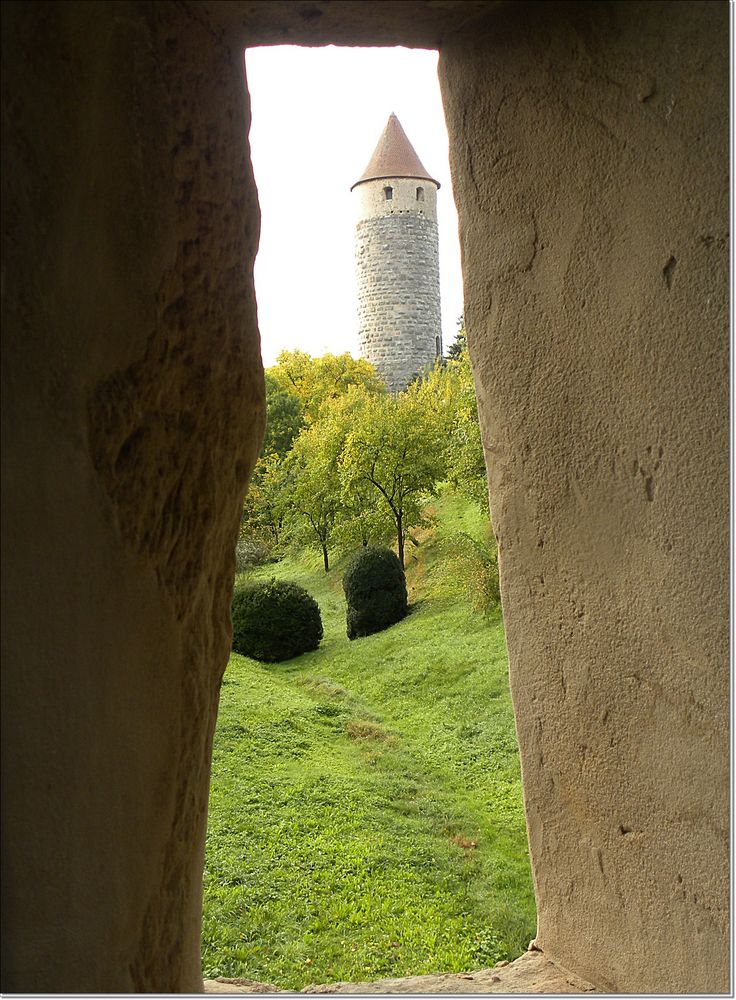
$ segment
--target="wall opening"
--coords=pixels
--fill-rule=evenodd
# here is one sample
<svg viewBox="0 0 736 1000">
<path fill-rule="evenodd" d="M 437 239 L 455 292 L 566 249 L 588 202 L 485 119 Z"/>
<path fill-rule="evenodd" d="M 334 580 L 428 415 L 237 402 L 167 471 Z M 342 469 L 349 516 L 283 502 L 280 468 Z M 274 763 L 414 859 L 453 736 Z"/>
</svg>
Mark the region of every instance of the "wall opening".
<svg viewBox="0 0 736 1000">
<path fill-rule="evenodd" d="M 488 647 L 503 644 L 496 561 L 473 385 L 462 332 L 462 292 L 458 249 L 446 247 L 457 232 L 434 52 L 291 49 L 289 70 L 271 48 L 245 54 L 253 117 L 250 139 L 262 213 L 262 237 L 255 272 L 269 411 L 265 445 L 246 505 L 236 585 L 278 578 L 303 585 L 320 606 L 325 633 L 318 649 L 273 666 L 234 653 L 225 675 L 214 745 L 204 889 L 202 956 L 204 977 L 244 977 L 296 990 L 314 982 L 359 981 L 440 971 L 465 972 L 519 956 L 534 933 L 535 918 L 512 709 L 503 660 L 488 655 Z M 355 201 L 349 186 L 358 178 L 393 106 L 421 157 L 432 158 L 431 128 L 441 128 L 445 159 L 429 168 L 442 173 L 438 204 L 444 341 L 454 348 L 442 359 L 443 334 L 428 338 L 426 366 L 403 391 L 382 392 L 359 355 L 357 335 Z M 340 579 L 356 551 L 377 544 L 394 548 L 404 560 L 411 613 L 384 632 L 349 641 Z M 428 401 L 446 390 L 453 397 L 453 419 L 433 426 L 424 451 L 410 452 L 417 466 L 443 456 L 430 489 L 410 491 L 408 472 L 403 485 L 351 475 L 378 439 L 377 461 L 393 447 L 414 446 Z M 430 224 L 428 185 L 402 177 L 376 181 L 375 198 L 397 208 L 388 221 L 404 234 Z M 339 114 L 325 104 L 337 92 L 351 105 L 352 157 L 333 178 L 329 173 L 347 142 L 345 125 L 334 153 L 327 142 Z M 314 185 L 294 164 L 315 160 L 322 205 L 302 198 L 305 215 L 283 207 L 282 190 Z M 367 79 L 391 82 L 373 114 L 359 111 Z M 423 124 L 411 108 L 426 105 L 432 87 L 440 124 Z M 393 489 L 406 492 L 400 535 L 387 496 Z M 315 61 L 321 53 L 335 62 L 314 94 L 304 88 L 321 79 Z M 332 474 L 337 473 L 343 520 L 330 507 Z M 290 83 L 283 104 L 291 118 L 272 100 L 279 80 Z M 413 81 L 414 91 L 401 106 L 396 90 L 401 79 Z M 445 457 L 451 438 L 458 445 L 452 469 Z M 407 405 L 390 420 L 380 421 L 405 396 Z M 480 716 L 476 706 L 487 697 L 495 712 Z M 321 114 L 310 118 L 299 105 L 301 97 Z M 351 83 L 346 66 L 360 62 L 362 70 Z M 429 72 L 406 72 L 407 57 Z M 396 301 L 396 313 L 411 312 L 411 303 Z M 366 70 L 367 59 L 383 59 L 380 69 Z M 497 795 L 499 810 L 480 805 Z"/>
</svg>

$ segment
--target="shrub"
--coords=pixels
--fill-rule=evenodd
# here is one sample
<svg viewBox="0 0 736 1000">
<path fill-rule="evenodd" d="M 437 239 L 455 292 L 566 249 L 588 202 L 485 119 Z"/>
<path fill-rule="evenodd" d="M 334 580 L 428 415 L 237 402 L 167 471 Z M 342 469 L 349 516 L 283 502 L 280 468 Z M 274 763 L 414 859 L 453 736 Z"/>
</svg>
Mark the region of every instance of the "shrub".
<svg viewBox="0 0 736 1000">
<path fill-rule="evenodd" d="M 270 547 L 266 542 L 256 539 L 241 538 L 237 543 L 235 556 L 236 562 L 236 572 L 240 573 L 244 572 L 253 567 L 261 565 L 270 560 Z"/>
<path fill-rule="evenodd" d="M 501 607 L 501 602 L 497 548 L 495 540 L 491 532 L 488 542 L 482 542 L 463 532 L 458 532 L 448 538 L 445 547 L 446 557 L 457 573 L 464 579 L 473 609 L 485 615 L 489 615 Z"/>
<path fill-rule="evenodd" d="M 378 547 L 365 547 L 357 552 L 348 566 L 343 579 L 343 586 L 347 603 L 347 634 L 349 639 L 369 635 L 384 629 L 405 617 L 408 611 L 407 594 L 405 575 L 398 558 L 390 549 Z"/>
<path fill-rule="evenodd" d="M 233 632 L 233 650 L 263 662 L 276 662 L 292 658 L 317 648 L 323 635 L 321 616 L 317 603 L 303 588 L 293 583 L 273 580 L 241 586 L 235 590 L 232 606 Z"/>
</svg>

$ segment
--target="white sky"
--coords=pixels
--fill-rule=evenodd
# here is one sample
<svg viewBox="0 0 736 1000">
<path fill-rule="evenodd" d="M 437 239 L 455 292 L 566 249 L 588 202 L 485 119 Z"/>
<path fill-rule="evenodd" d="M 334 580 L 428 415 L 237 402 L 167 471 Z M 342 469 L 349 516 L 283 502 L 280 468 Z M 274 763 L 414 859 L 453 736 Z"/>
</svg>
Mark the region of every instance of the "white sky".
<svg viewBox="0 0 736 1000">
<path fill-rule="evenodd" d="M 246 70 L 252 102 L 251 150 L 262 215 L 261 242 L 254 269 L 264 364 L 271 365 L 281 350 L 299 348 L 315 355 L 348 351 L 357 357 L 357 300 L 354 257 L 354 210 L 350 188 L 365 168 L 391 112 L 395 112 L 427 171 L 440 182 L 438 214 L 444 349 L 453 342 L 463 302 L 457 220 L 452 194 L 448 157 L 448 141 L 437 77 L 437 52 L 411 49 L 279 46 L 246 50 Z"/>
</svg>

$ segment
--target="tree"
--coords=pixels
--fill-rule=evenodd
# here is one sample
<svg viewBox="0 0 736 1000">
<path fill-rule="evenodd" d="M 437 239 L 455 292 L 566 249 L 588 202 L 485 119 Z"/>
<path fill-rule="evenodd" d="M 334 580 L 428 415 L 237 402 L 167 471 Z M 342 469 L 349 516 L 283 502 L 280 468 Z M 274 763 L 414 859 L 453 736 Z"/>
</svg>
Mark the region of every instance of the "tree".
<svg viewBox="0 0 736 1000">
<path fill-rule="evenodd" d="M 454 380 L 454 415 L 449 434 L 448 465 L 448 479 L 455 487 L 477 503 L 488 514 L 488 492 L 487 475 L 479 422 L 475 387 L 466 346 L 456 361 L 449 363 L 446 370 L 448 377 Z"/>
<path fill-rule="evenodd" d="M 456 322 L 457 329 L 454 342 L 448 348 L 446 356 L 447 360 L 457 360 L 463 352 L 467 350 L 467 337 L 465 325 L 464 311 L 458 318 Z"/>
<path fill-rule="evenodd" d="M 329 572 L 329 551 L 335 526 L 342 507 L 342 491 L 338 464 L 344 435 L 327 420 L 303 430 L 296 440 L 287 460 L 290 475 L 291 491 L 288 515 L 288 531 L 291 538 L 318 546 L 322 554 L 325 573 Z"/>
<path fill-rule="evenodd" d="M 322 549 L 326 570 L 329 564 L 328 548 L 339 511 L 344 508 L 353 521 L 358 514 L 355 503 L 343 504 L 336 462 L 347 431 L 339 430 L 328 420 L 323 433 L 305 436 L 306 429 L 317 426 L 320 412 L 356 389 L 364 393 L 386 392 L 372 364 L 346 354 L 313 358 L 303 351 L 281 352 L 276 365 L 265 371 L 267 418 L 263 445 L 245 502 L 241 526 L 241 536 L 266 540 L 273 545 L 280 545 L 285 535 L 309 542 L 316 540 Z M 328 462 L 325 449 L 332 449 L 332 457 Z"/>
<path fill-rule="evenodd" d="M 425 378 L 417 390 L 426 408 L 433 411 L 440 430 L 439 438 L 442 442 L 448 481 L 457 489 L 476 502 L 487 512 L 488 508 L 487 483 L 483 448 L 481 439 L 474 382 L 466 345 L 453 360 L 448 360 L 444 366 L 436 366 Z"/>
<path fill-rule="evenodd" d="M 338 468 L 342 483 L 340 512 L 335 525 L 334 538 L 341 548 L 348 549 L 389 541 L 393 529 L 393 520 L 384 505 L 376 503 L 375 489 L 370 483 L 353 481 L 347 489 L 341 469 L 341 461 L 349 435 L 359 422 L 371 394 L 363 385 L 351 385 L 344 395 L 328 400 L 321 410 L 317 425 L 331 438 L 333 453 L 339 453 Z"/>
<path fill-rule="evenodd" d="M 404 542 L 409 529 L 419 523 L 424 502 L 444 472 L 443 449 L 438 447 L 439 424 L 434 413 L 429 411 L 422 397 L 419 384 L 395 396 L 367 396 L 362 410 L 356 414 L 356 424 L 347 437 L 340 464 L 345 489 L 349 491 L 367 484 L 373 487 L 379 500 L 390 511 L 395 527 L 399 560 L 404 567 Z"/>
<path fill-rule="evenodd" d="M 467 350 L 467 336 L 464 324 L 458 330 L 454 341 L 447 350 L 447 360 L 458 360 L 462 353 Z"/>
<path fill-rule="evenodd" d="M 271 371 L 267 370 L 265 374 L 266 397 L 266 427 L 261 456 L 277 455 L 282 458 L 290 449 L 294 440 L 304 424 L 303 405 L 298 396 L 284 388 Z"/>
<path fill-rule="evenodd" d="M 368 483 L 358 484 L 346 491 L 341 470 L 341 462 L 349 435 L 372 396 L 363 385 L 349 385 L 344 394 L 325 400 L 314 423 L 303 430 L 297 439 L 287 460 L 291 493 L 288 520 L 288 532 L 291 538 L 318 547 L 322 553 L 326 573 L 329 569 L 329 551 L 336 546 L 344 548 L 386 539 L 391 530 L 391 522 L 382 507 L 376 505 L 375 492 Z"/>
<path fill-rule="evenodd" d="M 291 491 L 289 470 L 275 453 L 258 459 L 255 467 L 248 492 L 245 498 L 240 531 L 241 538 L 252 537 L 265 540 L 272 546 L 280 543 Z"/>
<path fill-rule="evenodd" d="M 353 481 L 347 489 L 343 482 L 342 503 L 341 515 L 335 529 L 335 539 L 342 550 L 352 550 L 358 547 L 366 547 L 370 544 L 385 544 L 389 542 L 394 532 L 394 522 L 390 510 L 382 503 L 377 503 L 375 487 L 367 481 L 359 482 Z"/>
<path fill-rule="evenodd" d="M 306 422 L 312 423 L 316 420 L 321 408 L 326 401 L 337 398 L 347 393 L 351 386 L 361 387 L 369 394 L 385 393 L 385 388 L 373 365 L 363 359 L 353 359 L 349 352 L 338 355 L 327 354 L 313 359 L 306 351 L 282 351 L 278 356 L 276 365 L 269 369 L 269 374 L 275 379 L 282 389 L 297 397 L 300 401 Z"/>
</svg>

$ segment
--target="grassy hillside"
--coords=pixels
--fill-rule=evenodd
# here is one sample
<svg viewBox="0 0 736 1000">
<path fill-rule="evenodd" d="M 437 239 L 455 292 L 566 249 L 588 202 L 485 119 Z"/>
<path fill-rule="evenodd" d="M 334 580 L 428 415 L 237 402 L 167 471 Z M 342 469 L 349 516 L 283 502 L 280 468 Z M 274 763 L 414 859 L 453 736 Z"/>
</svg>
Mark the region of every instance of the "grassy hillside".
<svg viewBox="0 0 736 1000">
<path fill-rule="evenodd" d="M 445 541 L 456 530 L 482 537 L 484 520 L 461 499 L 447 494 L 434 505 L 435 526 L 418 533 L 419 546 L 408 545 L 411 613 L 407 619 L 381 634 L 348 642 L 339 562 L 327 577 L 312 556 L 259 569 L 255 575 L 292 579 L 306 587 L 321 605 L 325 634 L 319 650 L 283 664 L 265 665 L 233 654 L 225 676 L 215 739 L 204 889 L 203 970 L 206 976 L 244 976 L 296 990 L 309 983 L 473 969 L 519 955 L 535 932 L 535 914 L 521 799 L 518 756 L 508 687 L 505 643 L 500 615 L 489 622 L 471 608 L 461 574 L 447 562 Z"/>
</svg>

